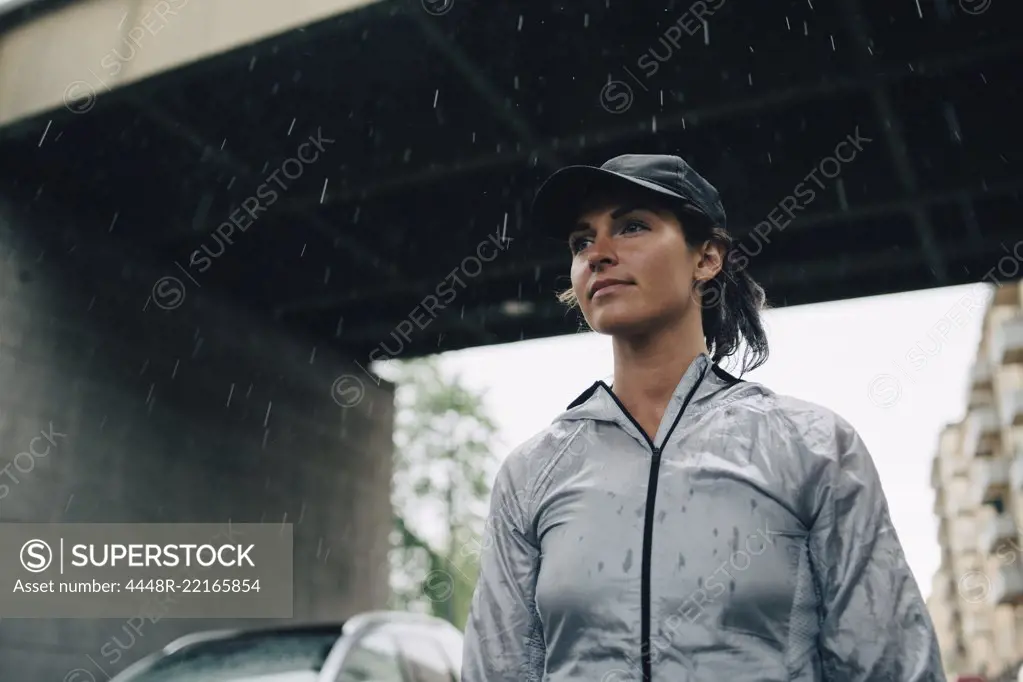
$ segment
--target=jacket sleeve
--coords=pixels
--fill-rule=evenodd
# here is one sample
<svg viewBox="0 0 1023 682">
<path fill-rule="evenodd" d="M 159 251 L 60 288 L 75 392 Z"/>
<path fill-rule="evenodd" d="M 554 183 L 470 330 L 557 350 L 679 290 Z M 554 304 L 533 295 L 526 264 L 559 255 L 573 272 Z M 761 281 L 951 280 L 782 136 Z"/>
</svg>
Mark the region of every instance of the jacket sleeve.
<svg viewBox="0 0 1023 682">
<path fill-rule="evenodd" d="M 480 552 L 480 570 L 466 625 L 461 680 L 465 682 L 539 682 L 543 679 L 545 666 L 545 648 L 542 630 L 534 599 L 540 559 L 539 545 L 525 509 L 529 495 L 515 488 L 523 481 L 514 481 L 510 456 L 499 471 L 491 499 L 491 504 Z"/>
<path fill-rule="evenodd" d="M 817 436 L 811 446 L 819 452 L 828 449 L 816 491 L 816 513 L 810 533 L 810 550 L 822 602 L 819 645 L 825 680 L 832 682 L 876 681 L 905 682 L 946 682 L 934 627 L 890 519 L 888 505 L 873 461 L 860 437 L 853 427 L 836 416 L 827 429 L 814 429 Z"/>
</svg>

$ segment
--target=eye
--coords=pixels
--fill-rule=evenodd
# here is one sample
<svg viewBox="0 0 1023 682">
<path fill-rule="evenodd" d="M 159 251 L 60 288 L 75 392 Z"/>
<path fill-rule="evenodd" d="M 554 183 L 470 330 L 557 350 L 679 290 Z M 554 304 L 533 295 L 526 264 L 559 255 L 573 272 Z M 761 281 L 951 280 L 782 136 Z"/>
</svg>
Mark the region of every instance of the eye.
<svg viewBox="0 0 1023 682">
<path fill-rule="evenodd" d="M 630 219 L 622 226 L 622 232 L 629 232 L 646 230 L 650 229 L 648 225 L 642 221 L 637 219 Z"/>
<path fill-rule="evenodd" d="M 584 246 L 586 242 L 591 241 L 590 238 L 581 235 L 577 235 L 570 238 L 569 243 L 569 247 L 572 254 L 577 254 Z"/>
</svg>

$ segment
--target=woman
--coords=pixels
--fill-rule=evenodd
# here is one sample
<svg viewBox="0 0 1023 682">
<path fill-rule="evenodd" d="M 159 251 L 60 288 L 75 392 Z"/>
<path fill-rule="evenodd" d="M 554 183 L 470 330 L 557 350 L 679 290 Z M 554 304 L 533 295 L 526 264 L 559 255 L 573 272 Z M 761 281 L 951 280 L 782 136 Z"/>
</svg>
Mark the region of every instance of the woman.
<svg viewBox="0 0 1023 682">
<path fill-rule="evenodd" d="M 545 430 L 519 447 L 505 460 L 495 483 L 476 590 L 466 631 L 462 682 L 781 681 L 928 681 L 945 679 L 933 627 L 890 520 L 886 500 L 870 456 L 854 428 L 831 411 L 735 378 L 717 366 L 720 360 L 741 354 L 743 373 L 765 362 L 768 348 L 759 314 L 764 298 L 725 231 L 725 214 L 715 188 L 677 156 L 629 155 L 610 160 L 600 168 L 576 166 L 560 170 L 544 184 L 534 203 L 534 223 L 570 245 L 572 289 L 561 297 L 579 306 L 591 329 L 611 337 L 614 356 L 613 386 L 597 381 Z"/>
</svg>

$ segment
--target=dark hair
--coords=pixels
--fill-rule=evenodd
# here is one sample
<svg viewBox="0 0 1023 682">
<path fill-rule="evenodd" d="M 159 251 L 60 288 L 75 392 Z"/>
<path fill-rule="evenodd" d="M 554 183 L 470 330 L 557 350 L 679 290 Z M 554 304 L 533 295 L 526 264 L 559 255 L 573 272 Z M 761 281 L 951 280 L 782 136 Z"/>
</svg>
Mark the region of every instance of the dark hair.
<svg viewBox="0 0 1023 682">
<path fill-rule="evenodd" d="M 737 355 L 742 347 L 740 375 L 753 370 L 765 363 L 769 355 L 768 341 L 761 318 L 761 311 L 766 308 L 766 298 L 764 290 L 750 275 L 746 269 L 749 260 L 736 250 L 733 238 L 725 229 L 713 225 L 705 216 L 671 206 L 666 206 L 679 218 L 685 239 L 690 248 L 697 248 L 709 241 L 719 244 L 724 252 L 721 271 L 710 281 L 697 284 L 704 336 L 714 364 Z M 573 307 L 579 303 L 570 287 L 558 295 L 558 300 Z"/>
<path fill-rule="evenodd" d="M 686 220 L 684 214 L 680 216 L 687 244 L 694 249 L 709 241 L 720 244 L 723 250 L 722 268 L 711 281 L 699 284 L 702 323 L 705 340 L 713 361 L 717 363 L 726 358 L 735 357 L 742 350 L 740 374 L 744 374 L 764 364 L 769 357 L 769 346 L 760 313 L 767 307 L 765 291 L 751 276 L 746 268 L 749 259 L 737 250 L 732 236 L 723 228 L 710 225 L 709 221 L 699 218 Z"/>
</svg>

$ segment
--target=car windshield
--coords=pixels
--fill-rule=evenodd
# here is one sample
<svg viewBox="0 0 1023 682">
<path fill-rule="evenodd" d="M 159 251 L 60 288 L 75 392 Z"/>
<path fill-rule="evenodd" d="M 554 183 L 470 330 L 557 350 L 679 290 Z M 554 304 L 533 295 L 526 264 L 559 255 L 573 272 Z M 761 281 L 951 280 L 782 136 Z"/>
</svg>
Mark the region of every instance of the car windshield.
<svg viewBox="0 0 1023 682">
<path fill-rule="evenodd" d="M 315 679 L 330 651 L 341 635 L 340 628 L 256 633 L 245 633 L 189 645 L 166 656 L 158 658 L 147 666 L 123 678 L 123 682 L 300 682 Z"/>
</svg>

